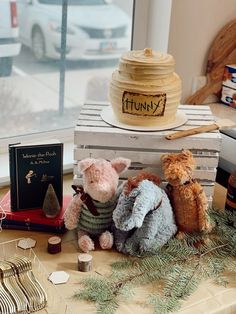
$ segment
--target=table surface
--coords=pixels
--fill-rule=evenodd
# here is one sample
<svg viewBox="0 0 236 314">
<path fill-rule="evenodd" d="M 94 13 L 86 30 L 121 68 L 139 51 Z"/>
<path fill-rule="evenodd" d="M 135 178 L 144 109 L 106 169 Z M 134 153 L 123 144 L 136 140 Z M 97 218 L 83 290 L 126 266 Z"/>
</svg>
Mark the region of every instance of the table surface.
<svg viewBox="0 0 236 314">
<path fill-rule="evenodd" d="M 47 254 L 47 240 L 52 234 L 48 233 L 27 231 L 11 230 L 2 230 L 0 234 L 0 242 L 17 239 L 23 237 L 28 237 L 38 240 L 34 250 L 40 260 L 45 267 L 48 273 L 59 270 L 63 270 L 70 274 L 69 281 L 65 284 L 57 286 L 59 291 L 64 297 L 66 302 L 73 313 L 94 313 L 95 308 L 94 305 L 86 302 L 76 301 L 71 298 L 76 290 L 80 288 L 80 281 L 89 273 L 82 273 L 77 271 L 77 260 L 79 252 L 77 244 L 76 232 L 70 231 L 62 236 L 62 252 L 54 255 Z M 236 313 L 236 287 L 232 285 L 226 288 L 216 286 L 209 282 L 203 282 L 195 293 L 191 295 L 187 301 L 184 301 L 181 309 L 178 313 L 186 314 L 203 313 Z M 146 299 L 148 293 L 155 291 L 154 285 L 150 285 L 144 289 L 137 289 L 135 297 L 129 302 L 123 302 L 117 312 L 125 314 L 132 313 L 137 313 L 147 314 L 152 313 L 152 308 L 142 307 L 142 300 Z M 114 261 L 122 257 L 122 255 L 114 251 L 103 251 L 98 249 L 90 254 L 93 256 L 93 268 L 92 273 L 96 271 L 102 274 L 109 272 L 109 265 Z M 224 208 L 226 189 L 216 183 L 213 201 L 213 206 L 220 209 Z M 232 109 L 218 104 L 211 104 L 211 110 L 215 116 L 224 117 L 232 116 Z M 72 174 L 64 176 L 64 194 L 71 194 Z M 0 188 L 0 198 L 7 192 L 9 188 Z"/>
<path fill-rule="evenodd" d="M 64 296 L 66 302 L 73 313 L 94 313 L 95 308 L 93 304 L 80 301 L 76 301 L 71 298 L 75 292 L 80 288 L 81 279 L 96 271 L 102 274 L 109 272 L 111 262 L 123 257 L 122 255 L 114 251 L 103 251 L 98 248 L 90 254 L 93 256 L 93 270 L 89 273 L 78 272 L 77 267 L 77 260 L 79 252 L 77 244 L 76 232 L 70 231 L 62 236 L 62 252 L 54 255 L 47 254 L 47 239 L 53 235 L 49 233 L 27 231 L 9 230 L 2 230 L 0 234 L 0 242 L 17 239 L 23 237 L 28 237 L 38 240 L 34 250 L 40 260 L 45 267 L 48 273 L 59 270 L 63 270 L 70 274 L 69 281 L 65 284 L 57 286 L 60 294 Z M 235 283 L 230 284 L 227 288 L 221 287 L 214 285 L 210 282 L 205 282 L 200 285 L 197 291 L 190 296 L 188 300 L 183 302 L 181 310 L 177 313 L 187 314 L 208 313 L 223 314 L 236 313 L 236 287 Z M 132 300 L 122 303 L 117 312 L 122 314 L 135 313 L 148 314 L 153 312 L 151 308 L 146 307 L 142 307 L 142 300 L 146 299 L 148 293 L 155 291 L 155 285 L 149 285 L 148 287 L 137 289 L 135 296 Z M 213 206 L 220 209 L 224 208 L 226 192 L 226 189 L 216 183 L 213 199 Z M 232 118 L 232 109 L 218 104 L 213 104 L 210 106 L 213 113 L 216 117 L 228 117 Z M 71 194 L 72 174 L 64 176 L 64 194 Z M 7 192 L 9 188 L 0 188 L 0 198 Z"/>
<path fill-rule="evenodd" d="M 65 284 L 57 286 L 60 292 L 64 297 L 72 313 L 94 313 L 95 306 L 89 302 L 76 301 L 71 298 L 75 292 L 80 288 L 80 281 L 86 276 L 96 271 L 102 274 L 109 272 L 111 262 L 119 259 L 123 255 L 113 251 L 103 251 L 98 248 L 90 254 L 93 256 L 93 270 L 89 273 L 82 273 L 77 270 L 77 260 L 79 252 L 77 245 L 76 232 L 70 231 L 62 236 L 62 252 L 54 255 L 47 254 L 47 240 L 52 234 L 48 233 L 27 231 L 7 230 L 2 230 L 0 234 L 0 242 L 11 240 L 23 237 L 28 237 L 38 240 L 34 250 L 38 257 L 49 273 L 59 270 L 63 270 L 70 274 L 69 281 Z M 213 285 L 211 282 L 204 282 L 194 294 L 190 296 L 188 300 L 183 302 L 183 306 L 178 313 L 208 313 L 236 313 L 236 288 L 231 285 L 226 288 Z M 117 312 L 118 313 L 137 313 L 147 314 L 152 313 L 152 309 L 147 307 L 142 307 L 142 300 L 146 299 L 148 293 L 155 291 L 155 285 L 150 285 L 144 288 L 137 289 L 135 296 L 132 300 L 122 303 Z M 223 208 L 225 201 L 226 189 L 216 183 L 213 201 L 214 207 Z M 71 193 L 72 173 L 64 177 L 64 194 Z M 0 189 L 0 198 L 8 189 L 8 187 Z"/>
</svg>

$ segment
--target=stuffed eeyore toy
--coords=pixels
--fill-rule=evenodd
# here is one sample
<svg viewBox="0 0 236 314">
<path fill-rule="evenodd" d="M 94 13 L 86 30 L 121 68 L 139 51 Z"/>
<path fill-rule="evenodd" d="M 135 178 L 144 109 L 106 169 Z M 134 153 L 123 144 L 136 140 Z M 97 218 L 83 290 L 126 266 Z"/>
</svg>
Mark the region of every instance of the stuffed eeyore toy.
<svg viewBox="0 0 236 314">
<path fill-rule="evenodd" d="M 159 187 L 160 179 L 154 175 L 146 173 L 140 173 L 138 176 L 128 179 L 119 198 L 118 203 L 113 213 L 113 220 L 115 225 L 114 230 L 115 245 L 118 251 L 132 255 L 141 255 L 146 252 L 152 252 L 152 250 L 163 246 L 175 234 L 177 230 L 172 209 L 167 195 L 164 190 Z"/>
</svg>

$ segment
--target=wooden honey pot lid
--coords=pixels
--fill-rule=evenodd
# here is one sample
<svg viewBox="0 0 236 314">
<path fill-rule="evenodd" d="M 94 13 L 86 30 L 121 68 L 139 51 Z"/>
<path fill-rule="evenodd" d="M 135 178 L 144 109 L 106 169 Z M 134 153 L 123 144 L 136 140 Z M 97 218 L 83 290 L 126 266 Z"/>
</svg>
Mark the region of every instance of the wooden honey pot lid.
<svg viewBox="0 0 236 314">
<path fill-rule="evenodd" d="M 139 75 L 148 79 L 148 77 L 154 79 L 161 75 L 167 76 L 173 73 L 175 64 L 174 59 L 171 55 L 152 50 L 151 48 L 146 48 L 143 50 L 132 50 L 125 53 L 121 56 L 119 64 L 119 73 L 125 75 L 125 73 L 130 74 Z"/>
<path fill-rule="evenodd" d="M 121 60 L 128 62 L 132 62 L 143 63 L 147 65 L 164 64 L 166 64 L 170 66 L 175 64 L 174 59 L 170 54 L 167 54 L 152 50 L 152 48 L 146 48 L 143 50 L 134 50 L 128 51 L 122 55 Z"/>
<path fill-rule="evenodd" d="M 153 67 L 161 67 L 170 68 L 173 72 L 175 63 L 174 59 L 172 55 L 163 53 L 158 51 L 155 51 L 150 48 L 146 48 L 143 50 L 134 50 L 128 51 L 121 56 L 120 63 L 133 64 L 140 65 L 138 66 Z"/>
</svg>

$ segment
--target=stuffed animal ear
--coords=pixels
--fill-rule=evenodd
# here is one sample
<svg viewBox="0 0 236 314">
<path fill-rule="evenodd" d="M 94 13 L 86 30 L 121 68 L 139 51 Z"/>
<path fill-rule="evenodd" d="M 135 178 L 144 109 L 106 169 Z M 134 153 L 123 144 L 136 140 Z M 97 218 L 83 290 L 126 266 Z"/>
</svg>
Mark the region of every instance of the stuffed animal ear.
<svg viewBox="0 0 236 314">
<path fill-rule="evenodd" d="M 171 162 L 171 156 L 167 154 L 163 155 L 162 154 L 161 159 L 162 163 L 165 164 Z"/>
<path fill-rule="evenodd" d="M 192 151 L 186 150 L 182 150 L 182 155 L 187 157 L 191 157 L 192 159 L 193 156 L 191 152 Z"/>
<path fill-rule="evenodd" d="M 116 158 L 112 160 L 111 159 L 111 164 L 114 169 L 115 169 L 118 174 L 126 170 L 127 170 L 131 163 L 131 160 L 125 158 L 119 157 L 120 158 Z"/>
<path fill-rule="evenodd" d="M 82 160 L 78 163 L 78 168 L 82 174 L 83 173 L 84 173 L 85 170 L 89 168 L 89 167 L 95 163 L 95 159 L 91 158 L 86 158 Z"/>
<path fill-rule="evenodd" d="M 196 161 L 193 156 L 192 152 L 188 150 L 183 150 L 181 154 L 182 157 L 190 168 L 191 168 L 193 171 L 196 165 Z"/>
</svg>

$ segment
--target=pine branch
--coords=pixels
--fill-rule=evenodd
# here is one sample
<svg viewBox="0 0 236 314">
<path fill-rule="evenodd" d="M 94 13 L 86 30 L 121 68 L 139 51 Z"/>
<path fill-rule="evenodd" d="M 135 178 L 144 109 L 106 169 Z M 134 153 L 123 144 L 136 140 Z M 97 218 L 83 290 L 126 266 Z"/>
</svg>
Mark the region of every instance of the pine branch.
<svg viewBox="0 0 236 314">
<path fill-rule="evenodd" d="M 212 253 L 211 252 L 216 250 L 220 248 L 226 247 L 228 244 L 228 243 L 220 245 L 219 245 L 210 249 L 204 253 L 201 254 L 200 257 L 201 258 L 208 254 Z"/>
<path fill-rule="evenodd" d="M 117 296 L 120 290 L 121 289 L 128 283 L 129 283 L 133 280 L 139 278 L 139 277 L 144 275 L 146 272 L 147 271 L 142 271 L 144 272 L 141 272 L 137 274 L 132 275 L 124 279 L 117 282 L 112 283 L 111 288 L 112 286 L 113 295 L 116 296 Z"/>
<path fill-rule="evenodd" d="M 200 234 L 186 234 L 185 240 L 171 239 L 168 244 L 154 251 L 156 254 L 135 258 L 127 257 L 112 264 L 112 273 L 108 276 L 103 276 L 88 278 L 84 281 L 85 288 L 77 294 L 78 298 L 92 301 L 97 303 L 97 313 L 110 314 L 115 313 L 122 298 L 131 295 L 132 287 L 143 285 L 153 281 L 157 282 L 158 289 L 156 295 L 152 295 L 150 299 L 150 303 L 154 308 L 155 313 L 161 314 L 173 311 L 180 307 L 180 301 L 186 298 L 197 288 L 200 281 L 206 278 L 213 278 L 217 284 L 227 285 L 227 279 L 224 275 L 225 270 L 229 271 L 236 274 L 236 261 L 233 259 L 236 254 L 236 233 L 230 222 L 232 218 L 232 213 L 219 212 L 212 210 L 209 214 L 216 227 L 210 235 Z"/>
</svg>

